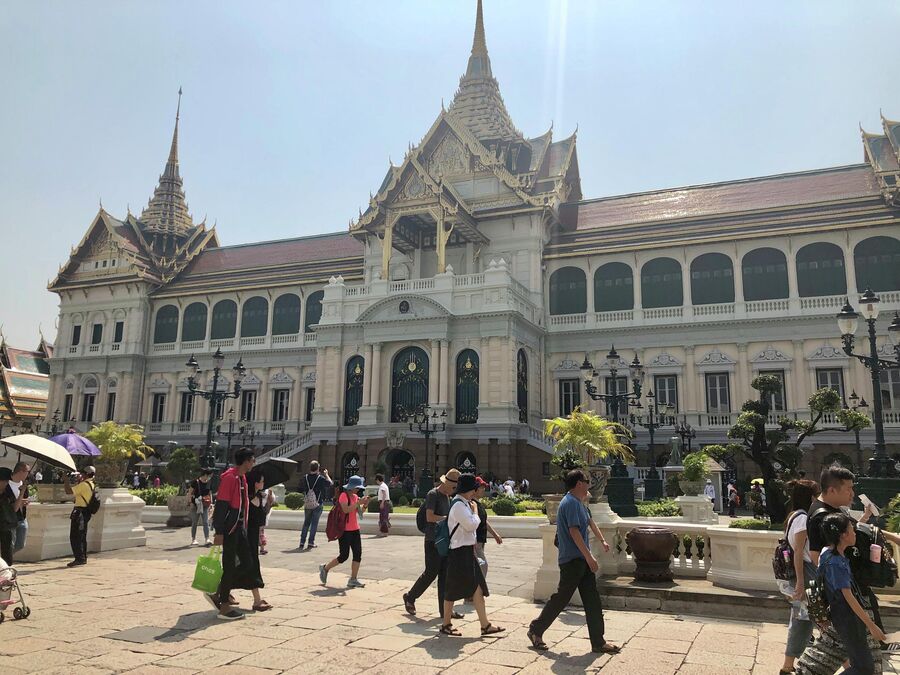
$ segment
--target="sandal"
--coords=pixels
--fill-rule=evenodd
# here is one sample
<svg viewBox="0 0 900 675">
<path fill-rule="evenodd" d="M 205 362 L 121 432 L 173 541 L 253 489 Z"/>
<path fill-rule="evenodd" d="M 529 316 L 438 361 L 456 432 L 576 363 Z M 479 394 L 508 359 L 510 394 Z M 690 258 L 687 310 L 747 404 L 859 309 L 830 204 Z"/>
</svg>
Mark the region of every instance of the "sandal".
<svg viewBox="0 0 900 675">
<path fill-rule="evenodd" d="M 496 634 L 505 631 L 505 628 L 493 625 L 489 623 L 486 627 L 481 628 L 481 635 L 484 636 Z"/>
<path fill-rule="evenodd" d="M 539 635 L 530 630 L 528 630 L 527 637 L 531 643 L 533 648 L 540 651 L 545 651 L 549 649 L 548 645 L 543 641 L 542 636 Z"/>
<path fill-rule="evenodd" d="M 260 603 L 252 605 L 252 610 L 257 612 L 261 612 L 266 611 L 273 609 L 273 606 L 263 600 Z"/>
<path fill-rule="evenodd" d="M 442 624 L 439 630 L 439 633 L 450 636 L 461 636 L 461 632 L 456 629 L 450 624 Z"/>
<path fill-rule="evenodd" d="M 621 647 L 614 645 L 610 643 L 605 643 L 603 646 L 596 650 L 591 650 L 595 653 L 617 654 L 621 652 Z"/>
</svg>

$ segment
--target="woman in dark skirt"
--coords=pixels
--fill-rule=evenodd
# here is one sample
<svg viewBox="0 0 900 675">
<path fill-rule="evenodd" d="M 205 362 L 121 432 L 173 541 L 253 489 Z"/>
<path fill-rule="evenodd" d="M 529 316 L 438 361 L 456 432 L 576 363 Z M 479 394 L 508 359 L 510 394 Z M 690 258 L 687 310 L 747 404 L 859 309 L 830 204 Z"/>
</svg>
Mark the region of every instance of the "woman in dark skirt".
<svg viewBox="0 0 900 675">
<path fill-rule="evenodd" d="M 485 605 L 485 599 L 489 594 L 488 588 L 475 554 L 476 534 L 480 521 L 477 511 L 477 504 L 472 500 L 477 488 L 475 477 L 469 473 L 460 476 L 447 520 L 448 528 L 451 536 L 445 581 L 443 621 L 440 631 L 443 635 L 460 636 L 460 632 L 453 627 L 451 623 L 454 602 L 466 598 L 471 597 L 480 621 L 482 636 L 500 633 L 506 629 L 491 624 L 488 620 Z"/>
<path fill-rule="evenodd" d="M 259 557 L 260 545 L 260 529 L 265 526 L 267 516 L 265 498 L 263 494 L 264 484 L 264 477 L 259 470 L 255 469 L 248 473 L 248 483 L 253 491 L 249 503 L 247 537 L 252 559 L 252 568 L 249 572 L 249 576 L 254 579 L 255 583 L 250 589 L 254 599 L 252 607 L 253 611 L 266 611 L 272 609 L 271 605 L 262 599 L 259 589 L 265 587 L 262 578 Z"/>
</svg>

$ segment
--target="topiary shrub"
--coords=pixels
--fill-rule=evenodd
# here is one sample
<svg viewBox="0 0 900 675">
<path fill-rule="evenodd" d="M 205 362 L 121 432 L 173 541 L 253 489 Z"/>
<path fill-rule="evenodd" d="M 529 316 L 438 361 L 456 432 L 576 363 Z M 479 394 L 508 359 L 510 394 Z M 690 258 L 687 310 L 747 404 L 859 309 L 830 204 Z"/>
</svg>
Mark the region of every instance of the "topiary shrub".
<svg viewBox="0 0 900 675">
<path fill-rule="evenodd" d="M 298 510 L 304 507 L 305 496 L 303 494 L 295 492 L 288 492 L 284 498 L 284 503 L 287 508 L 293 510 Z"/>
<path fill-rule="evenodd" d="M 520 502 L 519 502 L 515 504 L 515 509 L 516 513 L 524 513 L 528 510 L 527 509 L 524 503 Z"/>
<path fill-rule="evenodd" d="M 642 517 L 651 517 L 655 518 L 662 517 L 672 517 L 681 516 L 682 512 L 679 506 L 671 499 L 664 499 L 664 500 L 645 502 L 637 504 L 638 514 Z"/>
<path fill-rule="evenodd" d="M 417 508 L 421 507 L 424 503 L 424 499 L 422 498 L 416 498 L 412 500 L 411 505 L 416 508 Z"/>
<path fill-rule="evenodd" d="M 394 504 L 399 504 L 400 497 L 405 494 L 402 488 L 397 488 L 389 489 L 389 495 L 390 501 Z"/>
<path fill-rule="evenodd" d="M 368 504 L 366 511 L 369 513 L 380 513 L 380 502 L 376 499 L 371 499 Z"/>
<path fill-rule="evenodd" d="M 399 507 L 400 506 L 403 507 L 408 506 L 410 505 L 410 501 L 408 496 L 404 494 L 405 495 L 401 495 L 397 503 Z"/>
<path fill-rule="evenodd" d="M 130 489 L 129 492 L 143 500 L 147 506 L 166 506 L 168 497 L 178 495 L 178 487 L 174 485 L 166 485 L 158 488 Z"/>
<path fill-rule="evenodd" d="M 503 497 L 501 497 L 494 500 L 491 508 L 494 513 L 499 516 L 511 516 L 515 515 L 517 510 L 516 504 L 513 500 Z"/>
<path fill-rule="evenodd" d="M 732 528 L 750 530 L 782 530 L 781 526 L 777 524 L 773 524 L 766 520 L 763 520 L 751 518 L 741 518 L 731 521 L 728 527 Z"/>
</svg>

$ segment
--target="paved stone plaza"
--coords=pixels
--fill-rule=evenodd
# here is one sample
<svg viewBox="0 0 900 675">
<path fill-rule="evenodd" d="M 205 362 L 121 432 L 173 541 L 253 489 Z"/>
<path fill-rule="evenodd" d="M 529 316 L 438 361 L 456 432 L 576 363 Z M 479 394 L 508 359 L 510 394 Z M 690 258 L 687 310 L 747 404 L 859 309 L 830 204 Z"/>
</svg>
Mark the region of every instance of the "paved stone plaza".
<svg viewBox="0 0 900 675">
<path fill-rule="evenodd" d="M 545 636 L 551 650 L 541 655 L 530 649 L 525 633 L 538 608 L 527 598 L 528 580 L 537 568 L 540 541 L 514 540 L 490 548 L 492 594 L 488 603 L 491 619 L 508 629 L 502 638 L 479 639 L 477 620 L 471 607 L 464 608 L 466 619 L 459 622 L 464 638 L 438 637 L 434 590 L 418 601 L 419 617 L 405 616 L 399 597 L 419 571 L 421 539 L 414 537 L 365 538 L 362 574 L 367 588 L 349 591 L 343 587 L 347 577 L 339 567 L 331 575 L 328 589 L 320 586 L 314 569 L 337 548 L 326 544 L 313 553 L 291 553 L 297 535 L 284 531 L 270 531 L 270 555 L 264 558 L 265 596 L 276 609 L 235 622 L 217 621 L 211 608 L 190 585 L 197 550 L 184 547 L 188 532 L 151 528 L 148 532 L 149 547 L 93 556 L 88 566 L 67 570 L 64 560 L 22 565 L 20 579 L 33 613 L 29 619 L 17 622 L 8 618 L 0 627 L 0 673 L 189 673 L 215 670 L 220 673 L 315 673 L 338 667 L 341 672 L 400 673 L 575 673 L 626 668 L 643 673 L 774 673 L 780 663 L 786 628 L 782 625 L 615 611 L 606 612 L 609 639 L 625 647 L 617 657 L 591 655 L 582 616 L 577 612 L 565 613 Z M 243 607 L 250 604 L 249 593 L 239 593 Z"/>
</svg>

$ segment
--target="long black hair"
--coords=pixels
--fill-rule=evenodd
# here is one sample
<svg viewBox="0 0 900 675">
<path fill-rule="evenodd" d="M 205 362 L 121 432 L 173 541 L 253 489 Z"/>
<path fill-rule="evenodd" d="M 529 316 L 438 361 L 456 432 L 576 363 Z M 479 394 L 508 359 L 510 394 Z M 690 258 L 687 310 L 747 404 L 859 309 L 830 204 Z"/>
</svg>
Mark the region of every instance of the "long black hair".
<svg viewBox="0 0 900 675">
<path fill-rule="evenodd" d="M 853 522 L 850 517 L 841 512 L 827 514 L 823 520 L 821 525 L 823 538 L 826 544 L 833 546 L 837 546 L 841 537 L 847 530 L 848 526 L 852 525 Z"/>
</svg>

